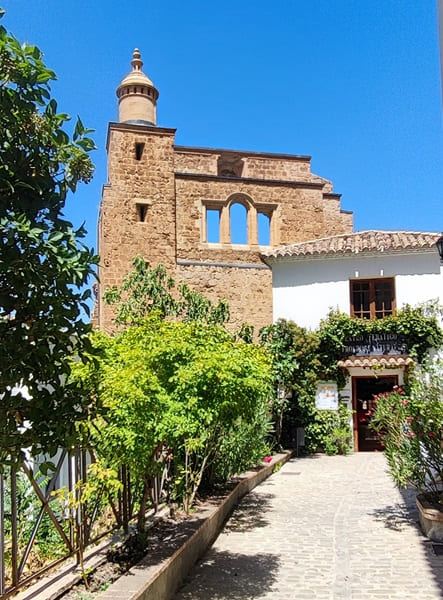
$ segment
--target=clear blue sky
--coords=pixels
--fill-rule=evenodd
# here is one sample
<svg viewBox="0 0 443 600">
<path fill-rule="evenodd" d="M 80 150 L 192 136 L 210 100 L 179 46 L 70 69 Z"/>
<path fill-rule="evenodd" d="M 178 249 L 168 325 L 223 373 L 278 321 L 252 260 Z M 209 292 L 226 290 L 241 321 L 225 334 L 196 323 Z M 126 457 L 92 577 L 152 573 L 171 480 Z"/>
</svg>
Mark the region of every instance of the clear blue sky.
<svg viewBox="0 0 443 600">
<path fill-rule="evenodd" d="M 74 116 L 79 114 L 85 124 L 94 129 L 98 151 L 92 155 L 97 168 L 94 180 L 69 199 L 66 214 L 76 224 L 86 221 L 89 245 L 95 245 L 97 213 L 102 184 L 106 182 L 106 123 L 117 119 L 116 87 L 129 70 L 133 47 L 140 47 L 145 64 L 144 70 L 159 90 L 158 125 L 177 128 L 176 142 L 180 144 L 312 155 L 312 171 L 333 181 L 335 192 L 343 194 L 341 207 L 355 212 L 355 229 L 405 229 L 435 231 L 443 230 L 443 149 L 441 93 L 436 0 L 270 0 L 212 2 L 207 0 L 125 0 L 0 0 L 7 13 L 2 23 L 20 39 L 40 46 L 48 66 L 55 70 L 59 79 L 52 89 L 62 111 Z"/>
</svg>

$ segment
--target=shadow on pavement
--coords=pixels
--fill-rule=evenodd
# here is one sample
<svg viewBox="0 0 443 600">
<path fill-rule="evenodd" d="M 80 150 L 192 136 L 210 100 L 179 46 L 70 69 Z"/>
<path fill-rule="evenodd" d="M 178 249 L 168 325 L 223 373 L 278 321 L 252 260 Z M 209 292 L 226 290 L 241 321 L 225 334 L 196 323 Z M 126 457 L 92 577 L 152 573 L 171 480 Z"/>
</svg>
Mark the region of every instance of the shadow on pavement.
<svg viewBox="0 0 443 600">
<path fill-rule="evenodd" d="M 400 531 L 406 527 L 414 527 L 418 536 L 420 537 L 422 548 L 435 581 L 438 585 L 443 596 L 443 556 L 437 556 L 432 542 L 423 536 L 419 522 L 418 510 L 415 502 L 416 496 L 416 491 L 410 487 L 406 489 L 399 489 L 403 499 L 403 503 L 392 506 L 387 506 L 382 509 L 373 511 L 371 514 L 379 521 L 384 521 L 386 527 L 395 531 Z"/>
<path fill-rule="evenodd" d="M 267 594 L 275 582 L 280 560 L 278 556 L 271 554 L 255 554 L 247 555 L 225 551 L 212 550 L 205 558 L 191 573 L 175 596 L 173 600 L 244 600 L 254 598 L 259 598 Z"/>
<path fill-rule="evenodd" d="M 251 492 L 244 497 L 240 503 L 235 509 L 224 527 L 224 532 L 244 532 L 252 530 L 256 528 L 264 527 L 269 524 L 266 514 L 271 506 L 271 500 L 275 497 L 274 494 L 258 494 Z"/>
<path fill-rule="evenodd" d="M 369 514 L 374 516 L 376 521 L 384 522 L 385 527 L 395 531 L 400 531 L 407 527 L 412 526 L 419 529 L 418 518 L 418 513 L 415 502 L 416 493 L 413 489 L 410 488 L 406 489 L 398 489 L 403 499 L 403 503 L 398 503 L 394 505 L 386 506 L 381 509 L 377 509 L 369 513 Z"/>
<path fill-rule="evenodd" d="M 442 599 L 443 597 L 443 556 L 437 556 L 434 550 L 435 545 L 427 538 L 423 534 L 419 521 L 419 514 L 416 502 L 417 491 L 411 488 L 407 489 L 399 489 L 404 501 L 404 502 L 412 523 L 413 523 L 421 540 L 421 544 L 429 566 L 435 581 L 439 586 Z"/>
<path fill-rule="evenodd" d="M 406 506 L 401 504 L 397 504 L 395 505 L 387 506 L 382 509 L 377 509 L 368 514 L 374 515 L 376 521 L 384 522 L 385 527 L 394 531 L 399 531 L 411 525 L 416 526 L 415 520 Z"/>
</svg>

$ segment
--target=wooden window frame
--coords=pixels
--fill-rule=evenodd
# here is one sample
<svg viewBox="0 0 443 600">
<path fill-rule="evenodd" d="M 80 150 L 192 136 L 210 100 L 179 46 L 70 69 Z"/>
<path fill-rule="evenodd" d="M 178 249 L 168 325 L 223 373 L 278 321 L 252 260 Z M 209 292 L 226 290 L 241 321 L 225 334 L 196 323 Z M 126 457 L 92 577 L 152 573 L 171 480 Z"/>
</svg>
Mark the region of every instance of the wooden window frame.
<svg viewBox="0 0 443 600">
<path fill-rule="evenodd" d="M 395 277 L 388 277 L 386 278 L 355 279 L 350 280 L 350 313 L 352 317 L 365 318 L 357 314 L 354 309 L 354 284 L 369 284 L 369 312 L 370 314 L 369 319 L 373 319 L 377 318 L 376 314 L 375 299 L 375 289 L 376 283 L 385 282 L 391 283 L 391 311 L 382 316 L 395 315 L 396 313 L 396 302 Z"/>
</svg>

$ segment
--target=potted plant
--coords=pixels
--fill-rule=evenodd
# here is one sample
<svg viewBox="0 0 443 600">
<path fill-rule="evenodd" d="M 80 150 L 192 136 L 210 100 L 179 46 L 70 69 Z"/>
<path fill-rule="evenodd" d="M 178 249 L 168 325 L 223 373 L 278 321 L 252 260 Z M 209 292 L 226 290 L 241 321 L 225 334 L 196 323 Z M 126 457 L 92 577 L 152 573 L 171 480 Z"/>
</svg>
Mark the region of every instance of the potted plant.
<svg viewBox="0 0 443 600">
<path fill-rule="evenodd" d="M 417 502 L 421 525 L 425 534 L 432 540 L 443 542 L 443 359 L 435 358 L 422 366 L 417 366 L 409 378 L 409 390 L 407 395 L 402 388 L 395 386 L 392 392 L 380 394 L 375 399 L 375 406 L 371 425 L 381 436 L 389 466 L 390 472 L 395 482 L 402 488 L 411 485 L 418 491 Z"/>
</svg>

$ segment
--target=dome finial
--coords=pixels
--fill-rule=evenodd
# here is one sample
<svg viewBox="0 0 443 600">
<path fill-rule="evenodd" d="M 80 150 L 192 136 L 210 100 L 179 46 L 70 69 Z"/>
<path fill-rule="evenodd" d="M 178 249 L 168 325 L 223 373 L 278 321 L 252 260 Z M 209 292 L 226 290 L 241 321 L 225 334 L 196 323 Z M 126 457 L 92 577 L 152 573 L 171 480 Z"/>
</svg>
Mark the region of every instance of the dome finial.
<svg viewBox="0 0 443 600">
<path fill-rule="evenodd" d="M 143 65 L 143 61 L 141 59 L 141 54 L 138 48 L 135 48 L 133 52 L 133 58 L 131 62 L 132 68 L 133 66 L 133 71 L 141 71 Z"/>
<path fill-rule="evenodd" d="M 148 125 L 156 125 L 156 105 L 159 94 L 153 83 L 142 70 L 143 63 L 139 49 L 135 47 L 131 62 L 132 70 L 121 82 L 117 89 L 117 94 L 119 101 L 119 121 Z"/>
</svg>

